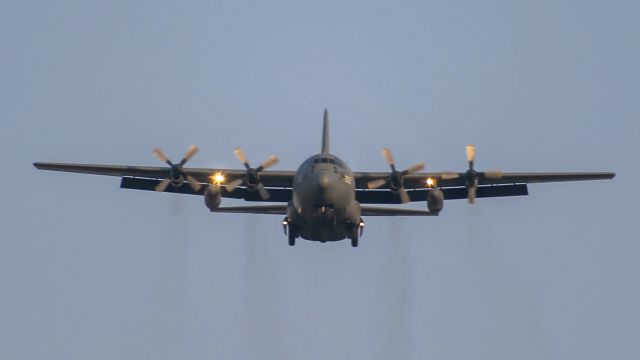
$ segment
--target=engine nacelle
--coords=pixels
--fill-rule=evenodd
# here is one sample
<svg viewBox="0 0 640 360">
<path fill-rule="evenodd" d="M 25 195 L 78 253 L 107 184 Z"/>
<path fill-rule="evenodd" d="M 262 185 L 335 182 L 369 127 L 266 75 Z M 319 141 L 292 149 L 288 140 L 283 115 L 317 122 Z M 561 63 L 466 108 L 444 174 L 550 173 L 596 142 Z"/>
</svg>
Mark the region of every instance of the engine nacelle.
<svg viewBox="0 0 640 360">
<path fill-rule="evenodd" d="M 184 181 L 184 177 L 183 176 L 179 176 L 177 177 L 171 178 L 171 182 L 170 183 L 172 187 L 177 188 L 181 187 L 183 185 Z"/>
<path fill-rule="evenodd" d="M 208 185 L 204 195 L 205 204 L 210 211 L 214 211 L 220 206 L 221 202 L 221 194 L 220 187 L 215 185 Z"/>
<path fill-rule="evenodd" d="M 439 213 L 443 209 L 444 201 L 444 196 L 443 192 L 439 189 L 430 189 L 427 200 L 427 207 L 430 212 Z"/>
</svg>

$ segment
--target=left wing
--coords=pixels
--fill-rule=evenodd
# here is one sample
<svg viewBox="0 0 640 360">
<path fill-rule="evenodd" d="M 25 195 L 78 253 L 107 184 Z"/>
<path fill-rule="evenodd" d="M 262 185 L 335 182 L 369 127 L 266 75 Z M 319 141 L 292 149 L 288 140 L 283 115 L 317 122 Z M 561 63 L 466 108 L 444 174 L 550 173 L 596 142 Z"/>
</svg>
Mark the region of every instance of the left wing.
<svg viewBox="0 0 640 360">
<path fill-rule="evenodd" d="M 612 172 L 507 172 L 496 175 L 492 173 L 493 176 L 484 176 L 485 172 L 477 172 L 480 179 L 479 185 L 500 185 L 574 181 L 600 180 L 612 179 L 616 174 Z M 466 173 L 462 172 L 432 172 L 430 173 L 415 173 L 404 176 L 404 183 L 407 188 L 425 188 L 427 179 L 431 179 L 440 187 L 464 187 L 466 184 Z M 357 189 L 367 189 L 369 181 L 388 178 L 389 172 L 358 172 L 354 174 Z"/>
<path fill-rule="evenodd" d="M 493 185 L 479 186 L 477 189 L 476 198 L 482 198 L 516 196 L 524 196 L 528 195 L 528 189 L 526 184 L 511 184 L 509 185 Z M 400 198 L 396 195 L 387 189 L 385 190 L 356 190 L 356 200 L 363 204 L 400 204 Z M 466 199 L 468 196 L 468 190 L 464 187 L 452 187 L 450 188 L 441 188 L 444 196 L 444 200 L 449 200 Z M 414 189 L 406 190 L 411 202 L 427 201 L 428 196 L 430 189 L 422 188 L 424 189 Z"/>
</svg>

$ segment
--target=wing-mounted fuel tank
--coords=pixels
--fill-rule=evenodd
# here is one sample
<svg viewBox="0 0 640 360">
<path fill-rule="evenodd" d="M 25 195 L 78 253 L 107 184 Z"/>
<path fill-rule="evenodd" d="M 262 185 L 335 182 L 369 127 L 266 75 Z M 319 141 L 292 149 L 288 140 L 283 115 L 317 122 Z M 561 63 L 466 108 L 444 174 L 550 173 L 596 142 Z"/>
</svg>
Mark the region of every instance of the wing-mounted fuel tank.
<svg viewBox="0 0 640 360">
<path fill-rule="evenodd" d="M 220 206 L 221 202 L 221 195 L 220 186 L 209 184 L 204 194 L 205 205 L 208 209 L 213 212 Z"/>
<path fill-rule="evenodd" d="M 437 188 L 429 189 L 427 200 L 427 207 L 430 212 L 439 213 L 443 209 L 444 201 L 444 196 L 443 191 Z"/>
</svg>

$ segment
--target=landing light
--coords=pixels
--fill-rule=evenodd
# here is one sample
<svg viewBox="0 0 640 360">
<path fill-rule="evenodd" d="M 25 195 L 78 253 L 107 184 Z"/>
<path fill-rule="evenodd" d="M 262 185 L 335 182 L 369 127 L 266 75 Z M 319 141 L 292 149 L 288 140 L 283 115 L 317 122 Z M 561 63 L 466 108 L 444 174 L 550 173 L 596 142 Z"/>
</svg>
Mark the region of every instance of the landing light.
<svg viewBox="0 0 640 360">
<path fill-rule="evenodd" d="M 434 186 L 435 182 L 433 178 L 427 178 L 426 183 L 428 187 L 430 187 Z"/>
<path fill-rule="evenodd" d="M 214 174 L 210 176 L 210 177 L 212 184 L 219 186 L 225 181 L 225 178 L 223 174 L 219 172 L 218 172 Z"/>
</svg>

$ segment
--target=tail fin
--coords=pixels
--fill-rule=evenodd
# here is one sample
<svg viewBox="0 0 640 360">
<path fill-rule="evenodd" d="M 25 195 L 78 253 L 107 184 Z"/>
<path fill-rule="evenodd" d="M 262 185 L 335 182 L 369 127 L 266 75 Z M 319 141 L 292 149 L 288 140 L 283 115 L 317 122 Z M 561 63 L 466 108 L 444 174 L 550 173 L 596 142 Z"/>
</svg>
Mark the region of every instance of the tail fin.
<svg viewBox="0 0 640 360">
<path fill-rule="evenodd" d="M 322 147 L 322 153 L 325 154 L 329 154 L 330 150 L 329 149 L 329 121 L 328 112 L 326 108 L 325 108 L 324 112 L 323 125 Z"/>
</svg>

